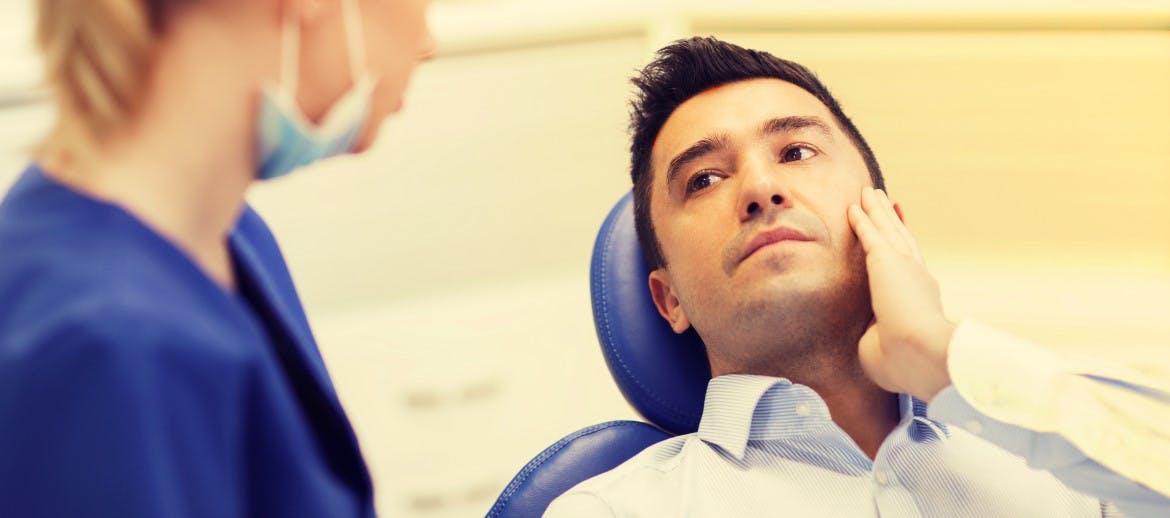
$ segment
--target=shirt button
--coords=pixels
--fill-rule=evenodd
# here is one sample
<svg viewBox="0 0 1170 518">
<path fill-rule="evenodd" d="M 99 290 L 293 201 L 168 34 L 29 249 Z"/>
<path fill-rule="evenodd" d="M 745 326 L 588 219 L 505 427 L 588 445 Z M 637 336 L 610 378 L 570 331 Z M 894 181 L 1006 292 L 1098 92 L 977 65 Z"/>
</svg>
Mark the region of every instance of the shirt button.
<svg viewBox="0 0 1170 518">
<path fill-rule="evenodd" d="M 969 420 L 963 424 L 963 428 L 972 434 L 977 435 L 981 434 L 983 431 L 983 425 L 979 421 L 975 420 Z"/>
<path fill-rule="evenodd" d="M 884 470 L 879 470 L 874 472 L 874 479 L 877 484 L 882 486 L 886 486 L 892 482 L 892 475 L 888 472 Z"/>
<path fill-rule="evenodd" d="M 796 414 L 799 416 L 806 417 L 812 412 L 808 403 L 802 402 L 797 405 L 795 409 Z"/>
</svg>

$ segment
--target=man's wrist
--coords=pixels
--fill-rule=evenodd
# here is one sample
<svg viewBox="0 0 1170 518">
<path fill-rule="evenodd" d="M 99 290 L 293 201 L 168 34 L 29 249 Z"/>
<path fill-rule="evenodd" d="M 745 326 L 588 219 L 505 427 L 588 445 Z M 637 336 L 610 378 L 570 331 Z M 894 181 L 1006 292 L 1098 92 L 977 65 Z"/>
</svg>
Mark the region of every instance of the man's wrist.
<svg viewBox="0 0 1170 518">
<path fill-rule="evenodd" d="M 957 325 L 943 317 L 927 334 L 921 348 L 925 361 L 922 367 L 923 373 L 921 386 L 912 395 L 928 403 L 941 391 L 952 384 L 948 364 L 950 347 Z"/>
</svg>

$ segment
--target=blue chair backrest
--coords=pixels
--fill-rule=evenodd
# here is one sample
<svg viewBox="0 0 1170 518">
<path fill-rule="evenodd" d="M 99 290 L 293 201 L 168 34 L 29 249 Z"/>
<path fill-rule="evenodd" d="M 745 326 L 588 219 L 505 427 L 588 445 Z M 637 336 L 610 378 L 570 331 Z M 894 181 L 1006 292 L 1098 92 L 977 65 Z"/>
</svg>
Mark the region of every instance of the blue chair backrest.
<svg viewBox="0 0 1170 518">
<path fill-rule="evenodd" d="M 676 335 L 658 313 L 648 290 L 648 269 L 638 241 L 634 223 L 632 194 L 627 193 L 613 207 L 602 225 L 594 244 L 591 266 L 591 298 L 596 330 L 607 365 L 626 400 L 653 425 L 631 421 L 616 421 L 588 427 L 565 437 L 536 456 L 510 482 L 487 515 L 492 518 L 530 517 L 541 515 L 552 500 L 578 483 L 615 467 L 652 444 L 678 434 L 692 433 L 697 430 L 710 373 L 704 346 L 694 330 Z"/>
<path fill-rule="evenodd" d="M 693 329 L 679 336 L 658 313 L 648 287 L 649 272 L 635 231 L 632 194 L 626 194 L 617 203 L 606 218 L 595 242 L 591 264 L 591 296 L 596 331 L 608 366 L 626 400 L 647 420 L 674 434 L 690 433 L 697 431 L 710 372 L 704 345 Z"/>
<path fill-rule="evenodd" d="M 539 517 L 554 499 L 580 482 L 610 470 L 649 446 L 672 436 L 646 423 L 631 421 L 613 421 L 588 427 L 569 435 L 547 448 L 526 464 L 505 488 L 487 515 L 490 518 Z"/>
</svg>

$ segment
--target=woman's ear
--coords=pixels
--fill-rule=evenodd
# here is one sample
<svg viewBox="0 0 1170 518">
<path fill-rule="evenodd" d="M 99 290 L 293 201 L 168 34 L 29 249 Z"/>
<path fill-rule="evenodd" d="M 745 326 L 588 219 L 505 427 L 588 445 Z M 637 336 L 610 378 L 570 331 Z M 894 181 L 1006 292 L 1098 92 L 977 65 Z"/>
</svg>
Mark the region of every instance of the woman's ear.
<svg viewBox="0 0 1170 518">
<path fill-rule="evenodd" d="M 691 327 L 689 320 L 679 300 L 671 282 L 669 274 L 665 268 L 658 268 L 649 274 L 648 281 L 652 297 L 659 313 L 670 325 L 675 334 L 681 334 Z"/>
</svg>

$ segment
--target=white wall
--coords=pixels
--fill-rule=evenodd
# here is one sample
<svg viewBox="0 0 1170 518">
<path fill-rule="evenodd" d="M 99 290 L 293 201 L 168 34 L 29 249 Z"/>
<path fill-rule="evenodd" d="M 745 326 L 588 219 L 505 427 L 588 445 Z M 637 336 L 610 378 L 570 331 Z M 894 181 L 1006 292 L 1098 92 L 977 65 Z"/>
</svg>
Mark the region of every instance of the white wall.
<svg viewBox="0 0 1170 518">
<path fill-rule="evenodd" d="M 40 75 L 39 64 L 33 51 L 33 31 L 32 0 L 9 0 L 0 5 L 0 61 L 3 65 L 0 69 L 0 100 L 7 95 L 31 89 L 37 85 Z"/>
</svg>

